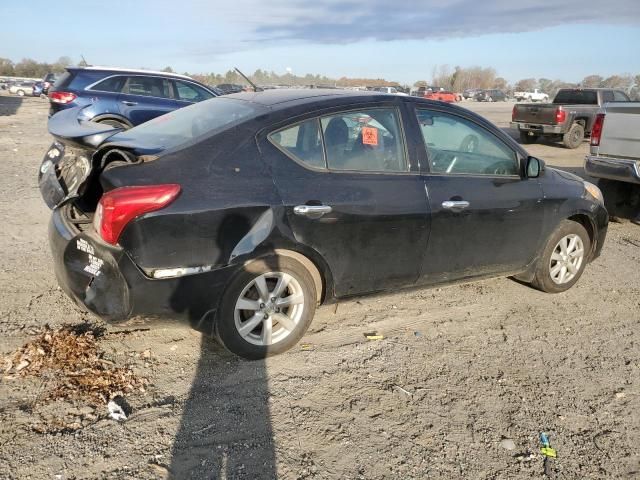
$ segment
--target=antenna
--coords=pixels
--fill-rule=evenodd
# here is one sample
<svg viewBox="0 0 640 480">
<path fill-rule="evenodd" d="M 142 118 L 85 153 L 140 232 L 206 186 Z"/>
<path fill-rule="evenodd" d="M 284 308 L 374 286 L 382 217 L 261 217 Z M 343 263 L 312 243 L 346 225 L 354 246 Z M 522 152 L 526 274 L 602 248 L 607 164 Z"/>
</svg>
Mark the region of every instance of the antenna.
<svg viewBox="0 0 640 480">
<path fill-rule="evenodd" d="M 253 88 L 254 90 L 254 92 L 263 91 L 263 89 L 257 86 L 245 75 L 236 67 L 234 67 L 235 71 L 241 75 Z"/>
<path fill-rule="evenodd" d="M 88 63 L 85 59 L 83 55 L 81 53 L 81 58 L 84 64 L 84 66 L 91 66 Z"/>
</svg>

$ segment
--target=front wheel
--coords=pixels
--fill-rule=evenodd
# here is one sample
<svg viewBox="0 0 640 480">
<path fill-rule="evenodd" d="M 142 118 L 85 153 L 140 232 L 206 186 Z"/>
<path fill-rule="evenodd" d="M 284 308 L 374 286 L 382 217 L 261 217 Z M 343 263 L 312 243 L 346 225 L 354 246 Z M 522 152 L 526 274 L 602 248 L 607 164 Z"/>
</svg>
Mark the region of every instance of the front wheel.
<svg viewBox="0 0 640 480">
<path fill-rule="evenodd" d="M 274 256 L 254 261 L 248 264 L 234 278 L 224 293 L 215 326 L 215 335 L 222 345 L 234 354 L 249 359 L 258 359 L 284 352 L 297 343 L 307 330 L 314 316 L 317 298 L 315 284 L 309 271 L 299 262 L 291 258 Z"/>
<path fill-rule="evenodd" d="M 579 223 L 564 219 L 549 239 L 542 255 L 539 259 L 532 285 L 541 290 L 548 293 L 559 293 L 567 290 L 575 284 L 583 273 L 591 247 L 591 241 L 585 228 Z"/>
</svg>

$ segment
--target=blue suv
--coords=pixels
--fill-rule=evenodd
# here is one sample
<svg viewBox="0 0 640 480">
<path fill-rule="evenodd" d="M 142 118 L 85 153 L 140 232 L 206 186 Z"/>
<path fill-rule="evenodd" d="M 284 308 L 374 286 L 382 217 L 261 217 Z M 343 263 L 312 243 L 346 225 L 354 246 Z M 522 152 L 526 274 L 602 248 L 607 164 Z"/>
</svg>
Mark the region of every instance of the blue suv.
<svg viewBox="0 0 640 480">
<path fill-rule="evenodd" d="M 98 67 L 69 67 L 48 92 L 50 103 L 49 117 L 64 109 L 81 106 L 85 107 L 82 111 L 82 118 L 127 129 L 174 110 L 217 96 L 213 90 L 186 76 L 172 73 Z"/>
</svg>

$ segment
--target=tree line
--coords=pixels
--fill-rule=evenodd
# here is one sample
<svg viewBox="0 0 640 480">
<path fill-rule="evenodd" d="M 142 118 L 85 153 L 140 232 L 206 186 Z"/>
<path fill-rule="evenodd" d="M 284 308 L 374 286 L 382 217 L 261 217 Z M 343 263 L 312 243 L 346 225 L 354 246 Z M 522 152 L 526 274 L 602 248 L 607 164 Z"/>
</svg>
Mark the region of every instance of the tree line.
<svg viewBox="0 0 640 480">
<path fill-rule="evenodd" d="M 582 81 L 575 83 L 544 78 L 528 78 L 519 80 L 512 85 L 505 79 L 499 76 L 494 68 L 477 66 L 466 67 L 443 65 L 436 65 L 432 70 L 430 80 L 420 80 L 414 83 L 412 87 L 429 86 L 436 86 L 456 92 L 461 92 L 467 89 L 500 89 L 508 93 L 515 91 L 530 91 L 537 89 L 553 97 L 560 88 L 591 87 L 605 87 L 623 90 L 636 99 L 640 99 L 640 75 L 623 74 L 604 77 L 595 74 L 586 76 Z M 296 75 L 289 71 L 283 74 L 279 74 L 273 71 L 259 69 L 247 75 L 257 85 L 322 86 L 351 87 L 364 86 L 401 86 L 409 89 L 411 85 L 403 85 L 399 82 L 378 78 L 353 78 L 347 77 L 333 78 L 317 74 Z M 69 65 L 87 65 L 83 59 L 76 63 L 69 56 L 62 56 L 54 63 L 40 62 L 29 58 L 25 58 L 15 63 L 9 58 L 0 58 L 0 76 L 9 76 L 35 78 L 41 78 L 49 72 L 60 73 Z M 183 73 L 205 84 L 216 85 L 227 83 L 242 84 L 246 83 L 243 77 L 234 70 L 229 70 L 223 74 L 217 73 Z M 168 65 L 162 71 L 175 72 Z"/>
</svg>

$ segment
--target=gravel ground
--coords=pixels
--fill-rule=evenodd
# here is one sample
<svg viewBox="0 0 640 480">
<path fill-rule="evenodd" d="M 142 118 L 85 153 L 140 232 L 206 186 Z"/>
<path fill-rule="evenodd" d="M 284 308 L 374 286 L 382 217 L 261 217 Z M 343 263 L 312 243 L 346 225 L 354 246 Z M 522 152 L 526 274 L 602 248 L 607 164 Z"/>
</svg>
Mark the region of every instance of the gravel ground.
<svg viewBox="0 0 640 480">
<path fill-rule="evenodd" d="M 602 256 L 590 265 L 574 289 L 559 295 L 544 294 L 507 278 L 366 298 L 320 309 L 302 347 L 263 362 L 247 362 L 231 356 L 190 328 L 176 322 L 140 319 L 110 328 L 97 340 L 107 362 L 131 369 L 149 382 L 145 390 L 126 396 L 133 411 L 125 423 L 108 419 L 106 405 L 91 405 L 81 400 L 42 400 L 52 378 L 4 376 L 0 382 L 0 479 L 294 478 L 405 479 L 416 478 L 541 478 L 544 472 L 537 434 L 546 431 L 559 456 L 551 462 L 555 478 L 640 478 L 640 348 L 637 335 L 640 322 L 640 228 L 628 223 L 612 223 Z M 40 197 L 35 180 L 41 158 L 50 141 L 46 130 L 47 102 L 42 99 L 9 97 L 0 95 L 0 216 L 5 227 L 0 230 L 1 355 L 9 354 L 30 339 L 43 327 L 99 321 L 78 309 L 56 286 L 47 244 L 48 211 Z M 580 174 L 587 143 L 575 151 L 556 145 L 531 145 L 528 150 L 551 164 Z M 464 103 L 506 129 L 510 118 L 511 103 L 482 104 Z M 385 335 L 384 340 L 368 341 L 362 333 L 375 330 Z M 75 428 L 59 427 L 73 421 Z"/>
</svg>

